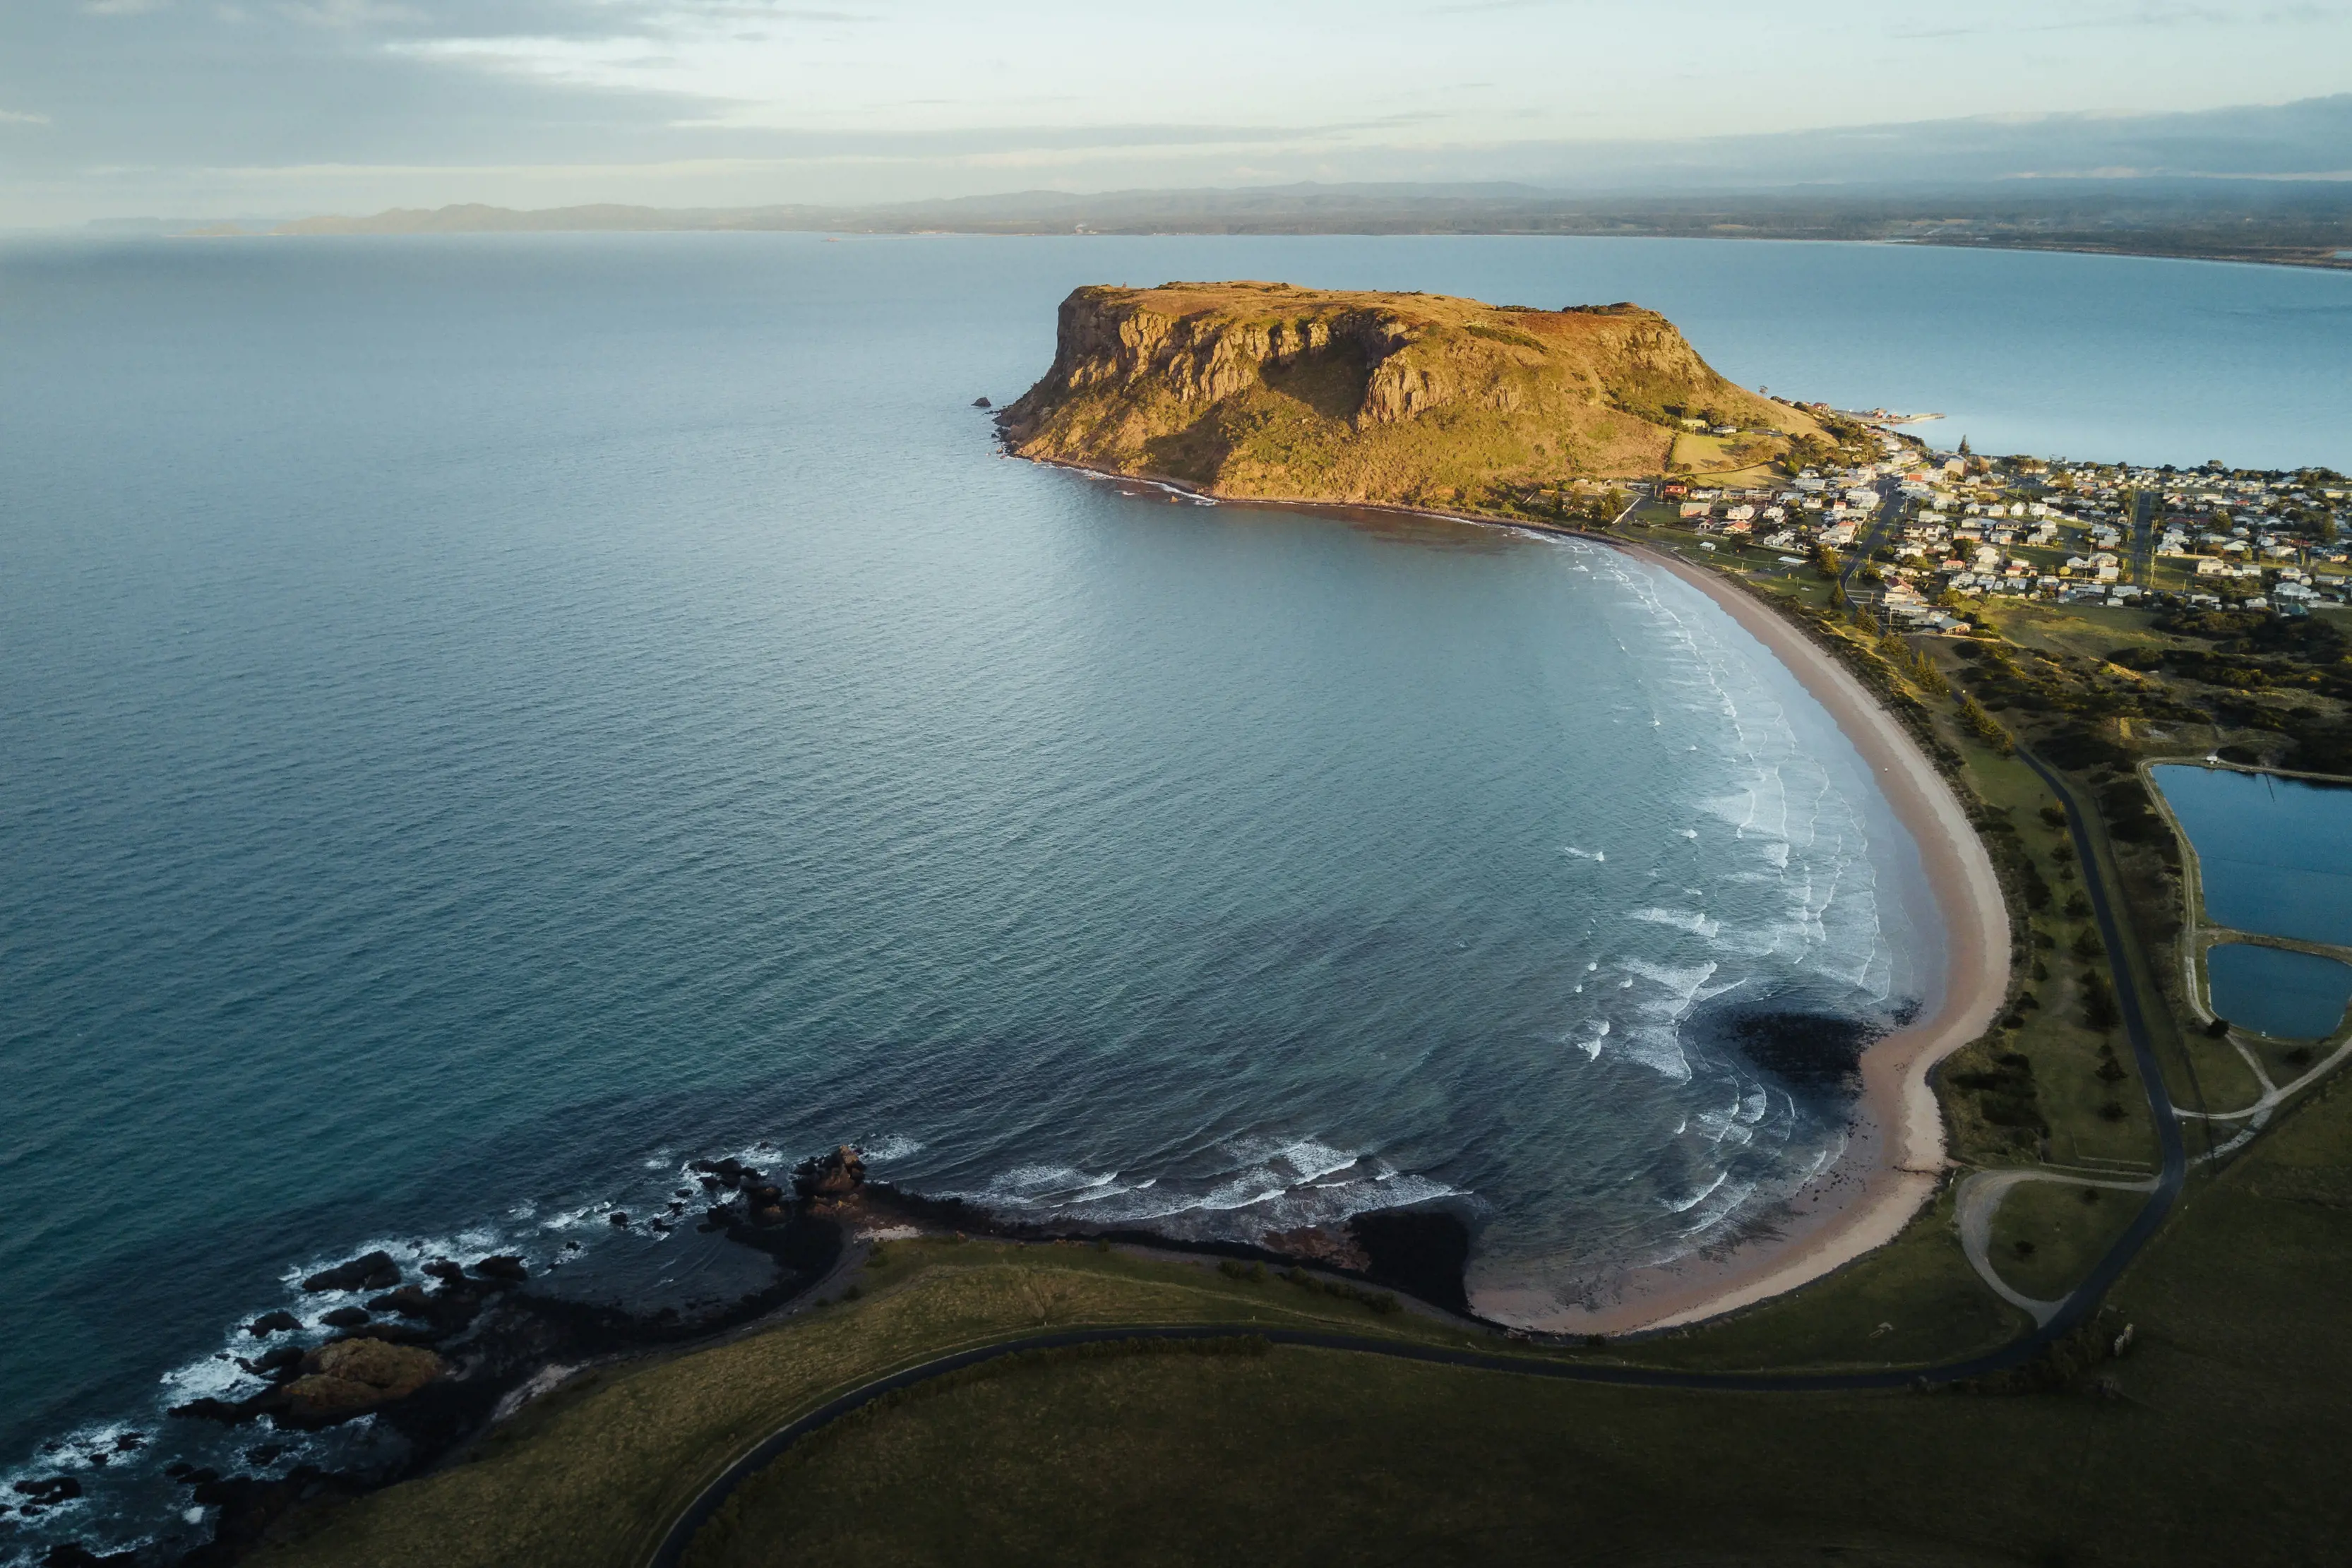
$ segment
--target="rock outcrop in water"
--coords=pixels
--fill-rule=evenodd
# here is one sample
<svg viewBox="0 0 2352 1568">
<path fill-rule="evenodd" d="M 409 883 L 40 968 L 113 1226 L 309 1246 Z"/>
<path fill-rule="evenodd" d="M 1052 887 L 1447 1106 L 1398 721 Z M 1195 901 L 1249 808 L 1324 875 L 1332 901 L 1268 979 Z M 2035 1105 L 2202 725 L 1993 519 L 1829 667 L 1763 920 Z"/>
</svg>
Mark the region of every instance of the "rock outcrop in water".
<svg viewBox="0 0 2352 1568">
<path fill-rule="evenodd" d="M 1061 305 L 1055 361 L 1045 378 L 998 417 L 1008 448 L 1024 456 L 1187 483 L 1223 496 L 1418 505 L 1475 504 L 1500 492 L 1659 473 L 1695 425 L 1732 433 L 1704 437 L 1721 467 L 1773 460 L 1823 439 L 1823 430 L 1801 409 L 1739 389 L 1714 371 L 1665 318 L 1629 303 L 1541 311 L 1422 294 L 1319 292 L 1269 282 L 1079 287 Z"/>
</svg>

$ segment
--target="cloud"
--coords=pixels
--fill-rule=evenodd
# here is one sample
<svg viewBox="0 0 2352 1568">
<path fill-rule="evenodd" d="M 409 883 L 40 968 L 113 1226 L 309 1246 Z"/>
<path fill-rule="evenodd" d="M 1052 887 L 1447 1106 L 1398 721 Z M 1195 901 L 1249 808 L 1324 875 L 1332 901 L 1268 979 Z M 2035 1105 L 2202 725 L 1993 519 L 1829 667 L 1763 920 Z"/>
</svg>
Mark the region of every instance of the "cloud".
<svg viewBox="0 0 2352 1568">
<path fill-rule="evenodd" d="M 1902 41 L 1936 41 L 1982 36 L 2011 37 L 2037 34 L 2179 28 L 2200 26 L 2242 30 L 2263 27 L 2286 27 L 2339 22 L 2340 15 L 2325 7 L 2305 4 L 2269 6 L 2258 9 L 2231 9 L 2203 5 L 2144 5 L 2128 9 L 2106 9 L 2084 16 L 2010 25 L 1959 25 L 1937 27 L 1897 28 L 1888 36 Z"/>
<path fill-rule="evenodd" d="M 47 114 L 32 111 L 0 110 L 0 124 L 16 124 L 46 126 L 52 123 L 50 117 Z"/>
<path fill-rule="evenodd" d="M 421 22 L 426 20 L 425 14 L 409 6 L 386 0 L 288 0 L 278 7 L 283 14 L 295 20 L 321 27 L 353 30 L 391 24 Z"/>
</svg>

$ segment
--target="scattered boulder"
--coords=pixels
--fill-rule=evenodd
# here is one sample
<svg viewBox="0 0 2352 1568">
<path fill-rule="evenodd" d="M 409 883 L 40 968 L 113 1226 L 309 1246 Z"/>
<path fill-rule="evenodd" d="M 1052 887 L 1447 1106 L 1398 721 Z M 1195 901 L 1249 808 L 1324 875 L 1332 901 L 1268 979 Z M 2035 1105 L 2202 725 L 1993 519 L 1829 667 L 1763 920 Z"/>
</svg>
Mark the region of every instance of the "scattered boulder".
<svg viewBox="0 0 2352 1568">
<path fill-rule="evenodd" d="M 421 1319 L 435 1315 L 434 1304 L 421 1286 L 411 1283 L 383 1295 L 373 1298 L 365 1304 L 371 1312 L 380 1312 L 389 1311 L 405 1318 Z"/>
<path fill-rule="evenodd" d="M 30 1506 L 48 1506 L 80 1497 L 83 1492 L 82 1483 L 73 1476 L 60 1475 L 39 1479 L 21 1479 L 13 1483 L 12 1490 L 29 1500 Z"/>
<path fill-rule="evenodd" d="M 461 1266 L 446 1258 L 434 1260 L 424 1265 L 421 1271 L 428 1277 L 452 1282 L 463 1280 L 466 1272 Z"/>
<path fill-rule="evenodd" d="M 42 1568 L 136 1568 L 141 1555 L 134 1548 L 101 1554 L 78 1542 L 61 1542 L 52 1546 L 40 1561 Z"/>
<path fill-rule="evenodd" d="M 401 1271 L 387 1251 L 377 1250 L 310 1276 L 302 1282 L 303 1291 L 313 1292 L 335 1291 L 387 1290 L 401 1282 Z"/>
<path fill-rule="evenodd" d="M 255 1417 L 261 1410 L 254 1401 L 233 1403 L 212 1396 L 205 1396 L 168 1408 L 167 1414 L 175 1418 L 209 1420 L 230 1426 L 239 1425 Z"/>
<path fill-rule="evenodd" d="M 340 1329 L 348 1329 L 367 1323 L 372 1314 L 365 1309 L 355 1305 L 331 1310 L 320 1318 L 320 1325 Z"/>
<path fill-rule="evenodd" d="M 298 1331 L 301 1326 L 299 1320 L 289 1312 L 281 1309 L 265 1314 L 256 1319 L 248 1327 L 248 1333 L 255 1337 L 266 1337 L 275 1333 Z"/>
<path fill-rule="evenodd" d="M 992 405 L 990 397 L 983 395 L 976 398 L 972 401 L 971 406 L 977 409 L 991 409 Z"/>
<path fill-rule="evenodd" d="M 277 1413 L 280 1425 L 318 1427 L 349 1419 L 414 1393 L 442 1375 L 446 1366 L 439 1355 L 421 1346 L 396 1343 L 376 1338 L 356 1338 L 331 1343 L 305 1358 L 303 1375 L 284 1386 L 285 1404 Z"/>
<path fill-rule="evenodd" d="M 626 1228 L 630 1222 L 628 1215 L 624 1211 L 614 1210 L 608 1217 L 609 1223 L 615 1228 Z"/>
<path fill-rule="evenodd" d="M 794 1189 L 805 1199 L 839 1199 L 853 1194 L 865 1181 L 865 1169 L 860 1153 L 853 1147 L 844 1145 L 830 1154 L 803 1163 L 793 1174 Z"/>
<path fill-rule="evenodd" d="M 504 1284 L 519 1284 L 528 1281 L 528 1272 L 520 1258 L 513 1255 L 497 1255 L 481 1259 L 472 1266 L 472 1273 L 483 1280 Z"/>
<path fill-rule="evenodd" d="M 292 1372 L 301 1364 L 306 1354 L 299 1346 L 280 1345 L 252 1360 L 239 1359 L 238 1364 L 252 1375 L 271 1377 Z"/>
</svg>

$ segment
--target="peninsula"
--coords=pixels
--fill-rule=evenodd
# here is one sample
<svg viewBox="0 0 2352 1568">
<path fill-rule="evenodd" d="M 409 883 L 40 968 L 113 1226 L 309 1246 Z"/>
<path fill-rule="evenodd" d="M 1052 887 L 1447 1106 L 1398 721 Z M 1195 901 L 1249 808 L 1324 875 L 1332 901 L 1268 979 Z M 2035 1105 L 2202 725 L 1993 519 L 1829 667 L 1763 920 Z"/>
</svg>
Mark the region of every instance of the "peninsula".
<svg viewBox="0 0 2352 1568">
<path fill-rule="evenodd" d="M 1076 288 L 1061 305 L 1055 358 L 1045 376 L 998 417 L 1008 449 L 1021 456 L 1107 473 L 1179 483 L 1216 497 L 1297 503 L 1391 506 L 1486 520 L 1609 523 L 1624 498 L 1608 481 L 1682 469 L 1792 473 L 1864 434 L 1848 420 L 1742 390 L 1712 370 L 1665 317 L 1630 303 L 1541 311 L 1432 295 L 1315 291 L 1273 282 Z M 1790 668 L 1866 758 L 1924 858 L 1948 939 L 1947 971 L 1937 1005 L 1864 1051 L 1848 1152 L 1838 1178 L 1741 1246 L 1623 1276 L 1608 1300 L 1565 1305 L 1545 1290 L 1494 1281 L 1473 1293 L 1472 1306 L 1488 1320 L 1556 1333 L 1619 1333 L 1704 1319 L 1806 1283 L 1891 1240 L 1933 1197 L 1946 1163 L 1943 1130 L 1927 1072 L 1990 1028 L 2009 990 L 2011 935 L 1999 877 L 1962 802 L 1912 733 L 1828 650 L 1739 590 L 1670 552 L 1619 540 L 1618 545 L 1706 592 Z"/>
<path fill-rule="evenodd" d="M 1047 375 L 999 417 L 1009 448 L 1021 456 L 1126 475 L 1178 481 L 1218 496 L 1423 507 L 1570 498 L 1593 482 L 1654 475 L 1684 453 L 1709 468 L 1733 469 L 1808 458 L 1832 442 L 1813 413 L 1738 387 L 1712 370 L 1664 317 L 1630 303 L 1549 309 L 1495 306 L 1433 295 L 1310 290 L 1279 283 L 1230 282 L 1076 289 L 1060 307 L 1056 355 Z"/>
</svg>

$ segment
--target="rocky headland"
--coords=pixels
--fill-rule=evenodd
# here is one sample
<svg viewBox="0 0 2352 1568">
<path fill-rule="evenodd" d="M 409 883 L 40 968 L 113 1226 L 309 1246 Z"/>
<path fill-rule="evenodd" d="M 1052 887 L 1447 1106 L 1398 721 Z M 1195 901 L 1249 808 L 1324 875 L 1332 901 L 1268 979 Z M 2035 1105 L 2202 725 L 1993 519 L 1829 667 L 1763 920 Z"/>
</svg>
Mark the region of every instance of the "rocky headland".
<svg viewBox="0 0 2352 1568">
<path fill-rule="evenodd" d="M 356 1256 L 301 1280 L 304 1301 L 257 1315 L 238 1331 L 235 1360 L 258 1388 L 238 1398 L 198 1397 L 169 1410 L 176 1420 L 235 1428 L 247 1469 L 228 1471 L 175 1462 L 162 1472 L 211 1515 L 212 1539 L 173 1554 L 64 1542 L 50 1549 L 46 1568 L 217 1568 L 242 1560 L 292 1512 L 386 1485 L 449 1463 L 506 1416 L 590 1365 L 652 1349 L 712 1340 L 814 1297 L 860 1239 L 915 1231 L 1042 1242 L 1081 1239 L 1202 1253 L 1280 1266 L 1306 1262 L 1378 1288 L 1399 1290 L 1462 1312 L 1470 1229 L 1448 1208 L 1365 1213 L 1342 1225 L 1268 1236 L 1260 1246 L 1188 1242 L 1148 1231 L 1011 1223 L 958 1198 L 930 1198 L 869 1179 L 860 1151 L 845 1145 L 774 1174 L 736 1157 L 692 1160 L 667 1202 L 651 1212 L 606 1214 L 614 1228 L 692 1230 L 695 1245 L 748 1249 L 771 1260 L 766 1282 L 733 1297 L 650 1309 L 585 1298 L 562 1288 L 561 1260 L 533 1263 L 513 1254 L 404 1262 L 381 1249 Z M 396 1439 L 373 1460 L 336 1469 L 286 1461 L 295 1438 L 363 1418 Z M 3 1509 L 32 1520 L 83 1496 L 83 1480 L 63 1473 L 17 1483 Z M 119 1440 L 125 1454 L 148 1444 L 152 1435 L 133 1432 Z"/>
<path fill-rule="evenodd" d="M 1217 496 L 1416 507 L 1472 506 L 1664 471 L 1682 439 L 1698 436 L 1725 467 L 1782 461 L 1830 444 L 1810 411 L 1738 387 L 1712 370 L 1665 317 L 1629 303 L 1540 310 L 1423 294 L 1323 291 L 1264 281 L 1077 288 L 1060 306 L 1055 358 L 1045 377 L 997 417 L 1007 448 L 1024 457 L 1181 483 Z"/>
</svg>

